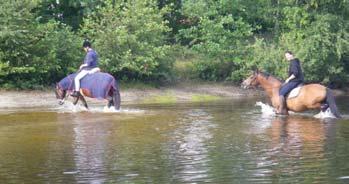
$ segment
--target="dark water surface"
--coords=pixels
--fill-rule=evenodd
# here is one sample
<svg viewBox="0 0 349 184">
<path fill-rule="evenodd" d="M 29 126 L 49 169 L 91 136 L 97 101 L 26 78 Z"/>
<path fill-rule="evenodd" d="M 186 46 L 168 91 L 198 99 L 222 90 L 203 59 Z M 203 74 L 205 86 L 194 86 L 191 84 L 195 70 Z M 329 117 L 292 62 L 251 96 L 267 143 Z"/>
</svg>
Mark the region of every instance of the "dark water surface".
<svg viewBox="0 0 349 184">
<path fill-rule="evenodd" d="M 310 113 L 285 117 L 265 116 L 255 104 L 259 99 L 230 99 L 221 101 L 200 103 L 186 103 L 163 105 L 152 104 L 123 106 L 124 110 L 118 113 L 104 113 L 96 108 L 91 112 L 73 112 L 53 106 L 15 108 L 0 108 L 0 183 L 349 183 L 349 97 L 342 97 L 337 100 L 344 118 L 339 120 L 322 120 L 313 118 Z"/>
</svg>

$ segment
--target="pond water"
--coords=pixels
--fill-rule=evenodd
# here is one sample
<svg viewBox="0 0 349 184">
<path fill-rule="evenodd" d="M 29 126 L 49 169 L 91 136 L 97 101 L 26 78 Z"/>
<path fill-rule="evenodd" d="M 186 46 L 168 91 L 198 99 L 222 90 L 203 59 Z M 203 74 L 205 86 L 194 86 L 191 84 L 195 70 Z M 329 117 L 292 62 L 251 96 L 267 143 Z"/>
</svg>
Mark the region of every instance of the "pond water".
<svg viewBox="0 0 349 184">
<path fill-rule="evenodd" d="M 0 183 L 349 183 L 349 97 L 338 97 L 339 108 L 345 118 L 338 120 L 313 118 L 314 113 L 294 114 L 285 118 L 263 113 L 261 107 L 254 104 L 265 99 L 253 98 L 227 99 L 212 102 L 163 104 L 125 104 L 120 112 L 105 113 L 101 104 L 92 104 L 92 110 L 89 112 L 74 108 L 70 104 L 60 107 L 52 102 L 48 103 L 28 102 L 24 105 L 13 104 L 8 106 L 2 101 L 0 107 Z"/>
</svg>

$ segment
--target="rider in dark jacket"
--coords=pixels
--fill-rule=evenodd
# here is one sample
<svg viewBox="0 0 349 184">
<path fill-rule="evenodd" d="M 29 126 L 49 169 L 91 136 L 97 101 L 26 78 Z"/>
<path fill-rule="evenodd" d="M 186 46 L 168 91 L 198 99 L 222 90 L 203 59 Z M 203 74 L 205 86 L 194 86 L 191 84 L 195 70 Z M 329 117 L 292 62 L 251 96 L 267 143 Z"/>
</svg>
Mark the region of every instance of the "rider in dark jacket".
<svg viewBox="0 0 349 184">
<path fill-rule="evenodd" d="M 280 103 L 279 108 L 277 111 L 278 114 L 287 114 L 287 110 L 285 97 L 291 90 L 295 88 L 300 84 L 304 82 L 304 76 L 301 68 L 299 59 L 294 57 L 293 53 L 290 51 L 286 51 L 285 54 L 286 59 L 290 62 L 288 73 L 288 77 L 285 81 L 285 82 L 281 87 L 279 93 L 279 97 Z"/>
</svg>

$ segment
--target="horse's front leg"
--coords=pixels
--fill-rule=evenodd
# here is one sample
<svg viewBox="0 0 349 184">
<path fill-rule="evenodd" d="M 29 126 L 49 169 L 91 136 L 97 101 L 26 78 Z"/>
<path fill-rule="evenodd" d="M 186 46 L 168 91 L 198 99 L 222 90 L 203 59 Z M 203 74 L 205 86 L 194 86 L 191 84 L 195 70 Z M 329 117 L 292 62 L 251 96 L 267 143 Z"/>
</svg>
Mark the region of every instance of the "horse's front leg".
<svg viewBox="0 0 349 184">
<path fill-rule="evenodd" d="M 89 109 L 86 101 L 84 97 L 82 96 L 78 97 L 80 98 L 82 102 L 86 109 Z"/>
<path fill-rule="evenodd" d="M 76 105 L 78 102 L 80 97 L 73 97 L 74 101 L 73 99 L 73 105 Z"/>
<path fill-rule="evenodd" d="M 279 96 L 275 96 L 271 98 L 271 104 L 272 106 L 275 110 L 276 112 L 279 108 L 280 104 Z"/>
</svg>

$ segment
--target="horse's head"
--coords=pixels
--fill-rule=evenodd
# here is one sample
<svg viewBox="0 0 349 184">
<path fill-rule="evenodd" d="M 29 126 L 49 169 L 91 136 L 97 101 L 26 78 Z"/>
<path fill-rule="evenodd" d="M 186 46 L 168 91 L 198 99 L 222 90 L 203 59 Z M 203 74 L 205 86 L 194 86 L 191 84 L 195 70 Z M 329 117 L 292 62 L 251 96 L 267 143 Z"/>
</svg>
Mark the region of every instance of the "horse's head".
<svg viewBox="0 0 349 184">
<path fill-rule="evenodd" d="M 57 100 L 58 98 L 59 100 L 58 104 L 61 105 L 65 104 L 64 103 L 67 91 L 63 89 L 57 84 L 56 85 L 55 92 Z"/>
<path fill-rule="evenodd" d="M 254 71 L 252 75 L 251 75 L 246 79 L 242 82 L 241 87 L 245 89 L 247 89 L 253 87 L 257 87 L 255 86 L 259 85 L 258 77 L 259 71 L 257 70 L 258 71 Z"/>
</svg>

